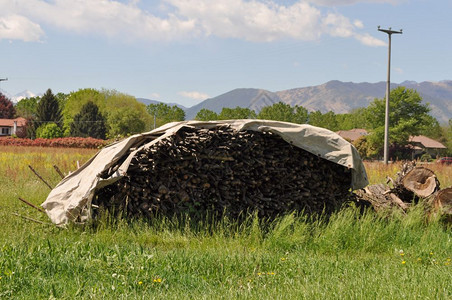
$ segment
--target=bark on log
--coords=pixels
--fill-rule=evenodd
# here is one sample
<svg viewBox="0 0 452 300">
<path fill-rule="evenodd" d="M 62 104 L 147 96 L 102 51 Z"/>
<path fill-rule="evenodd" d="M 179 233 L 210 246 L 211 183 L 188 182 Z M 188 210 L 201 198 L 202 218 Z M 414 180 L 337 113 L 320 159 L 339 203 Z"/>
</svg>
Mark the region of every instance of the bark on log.
<svg viewBox="0 0 452 300">
<path fill-rule="evenodd" d="M 445 215 L 446 219 L 449 223 L 452 223 L 452 187 L 448 187 L 448 188 L 443 189 L 436 193 L 435 197 L 433 199 L 430 203 L 432 210 L 434 214 L 440 213 L 441 215 Z"/>
</svg>

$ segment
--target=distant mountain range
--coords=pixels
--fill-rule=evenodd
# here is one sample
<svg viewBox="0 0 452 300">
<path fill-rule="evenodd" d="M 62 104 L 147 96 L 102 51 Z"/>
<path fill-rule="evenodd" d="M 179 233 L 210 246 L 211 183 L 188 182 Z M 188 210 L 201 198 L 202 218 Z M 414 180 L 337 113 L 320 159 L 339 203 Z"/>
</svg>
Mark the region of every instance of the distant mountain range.
<svg viewBox="0 0 452 300">
<path fill-rule="evenodd" d="M 330 110 L 338 114 L 350 112 L 352 110 L 361 107 L 367 107 L 371 101 L 376 98 L 383 98 L 386 90 L 386 82 L 370 83 L 363 83 L 343 82 L 335 80 L 321 85 L 286 90 L 274 92 L 260 89 L 242 88 L 233 90 L 213 98 L 207 99 L 196 105 L 186 109 L 186 119 L 193 119 L 198 111 L 204 108 L 220 113 L 223 107 L 234 108 L 238 106 L 253 109 L 258 113 L 264 106 L 271 105 L 280 101 L 292 105 L 297 105 L 305 107 L 309 111 L 314 111 L 318 110 L 324 113 Z M 399 84 L 391 84 L 391 89 L 400 86 L 404 86 L 408 88 L 417 90 L 425 102 L 430 103 L 431 115 L 438 119 L 439 123 L 445 123 L 452 118 L 452 80 L 447 80 L 438 82 L 423 82 L 419 83 L 411 81 L 406 81 Z"/>
<path fill-rule="evenodd" d="M 14 95 L 12 95 L 5 91 L 1 89 L 0 88 L 0 93 L 4 94 L 7 98 L 8 98 L 14 103 L 16 103 L 22 99 L 27 98 L 35 97 L 41 95 L 43 94 L 35 94 L 32 92 L 28 90 L 24 90 L 24 91 Z"/>
<path fill-rule="evenodd" d="M 200 110 L 204 108 L 220 113 L 223 107 L 234 108 L 238 106 L 252 109 L 258 113 L 263 107 L 279 102 L 302 106 L 311 111 L 319 110 L 323 113 L 330 111 L 337 113 L 346 113 L 360 107 L 367 107 L 374 98 L 384 98 L 386 87 L 386 82 L 368 83 L 357 83 L 334 80 L 320 85 L 292 89 L 274 92 L 262 89 L 246 88 L 236 89 L 215 97 L 207 99 L 198 104 L 188 108 L 175 103 L 167 103 L 171 105 L 176 105 L 185 110 L 187 120 L 193 119 Z M 399 84 L 392 83 L 391 88 L 402 86 L 417 90 L 425 102 L 430 103 L 431 113 L 440 123 L 447 123 L 452 117 L 452 79 L 436 82 L 425 81 L 420 83 L 412 81 L 406 81 Z M 33 97 L 38 95 L 29 91 L 25 91 L 16 95 L 10 95 L 2 90 L 0 91 L 14 102 L 26 97 Z M 142 98 L 136 99 L 146 105 L 159 103 L 159 101 Z"/>
</svg>

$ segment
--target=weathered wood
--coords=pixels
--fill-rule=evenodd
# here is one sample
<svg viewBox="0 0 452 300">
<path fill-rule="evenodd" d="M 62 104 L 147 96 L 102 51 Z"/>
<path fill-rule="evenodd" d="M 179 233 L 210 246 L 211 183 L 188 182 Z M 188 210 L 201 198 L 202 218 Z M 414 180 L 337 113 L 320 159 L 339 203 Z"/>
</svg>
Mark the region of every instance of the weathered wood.
<svg viewBox="0 0 452 300">
<path fill-rule="evenodd" d="M 42 213 L 45 213 L 45 210 L 41 209 L 43 208 L 38 207 L 35 205 L 27 201 L 20 197 L 18 197 L 18 199 L 27 205 L 37 210 Z"/>
<path fill-rule="evenodd" d="M 446 215 L 450 223 L 451 221 L 452 223 L 452 187 L 448 187 L 439 191 L 435 196 L 431 202 L 431 205 L 434 211 L 443 215 Z"/>
<path fill-rule="evenodd" d="M 54 224 L 53 223 L 40 221 L 30 217 L 21 215 L 17 213 L 11 213 L 14 215 L 24 219 L 30 221 L 41 224 L 46 225 L 54 226 Z"/>
<path fill-rule="evenodd" d="M 57 173 L 59 174 L 62 179 L 65 177 L 64 175 L 58 167 L 57 165 L 53 165 L 54 168 Z"/>
<path fill-rule="evenodd" d="M 36 172 L 30 164 L 29 166 L 28 166 L 33 173 L 45 184 L 52 190 L 53 188 L 38 174 L 37 171 Z"/>
<path fill-rule="evenodd" d="M 422 167 L 416 167 L 407 172 L 403 177 L 401 181 L 403 187 L 410 191 L 412 191 L 416 196 L 420 197 L 425 198 L 431 195 L 439 189 L 439 183 L 434 172 L 432 170 Z"/>
</svg>

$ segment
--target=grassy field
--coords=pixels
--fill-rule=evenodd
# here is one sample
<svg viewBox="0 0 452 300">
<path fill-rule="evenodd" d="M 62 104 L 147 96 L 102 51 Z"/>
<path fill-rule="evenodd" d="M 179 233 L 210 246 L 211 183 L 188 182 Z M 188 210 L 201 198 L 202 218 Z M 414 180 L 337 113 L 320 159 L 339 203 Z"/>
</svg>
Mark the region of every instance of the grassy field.
<svg viewBox="0 0 452 300">
<path fill-rule="evenodd" d="M 96 152 L 92 150 L 22 148 L 0 147 L 0 299 L 177 299 L 384 299 L 451 299 L 451 261 L 452 253 L 450 228 L 437 221 L 425 222 L 421 207 L 416 207 L 405 216 L 395 214 L 390 218 L 378 216 L 370 211 L 362 214 L 353 208 L 344 209 L 328 220 L 312 220 L 302 215 L 290 215 L 271 222 L 262 222 L 251 215 L 244 224 L 224 219 L 215 224 L 193 224 L 165 219 L 157 219 L 148 224 L 104 218 L 97 226 L 75 227 L 64 229 L 28 221 L 13 214 L 17 214 L 48 222 L 47 217 L 16 200 L 20 196 L 36 204 L 41 204 L 50 190 L 27 168 L 30 164 L 53 186 L 60 180 L 53 168 L 54 163 L 65 172 L 75 169 L 78 160 L 81 164 Z M 396 165 L 385 166 L 373 162 L 367 166 L 371 183 L 384 182 L 386 175 L 394 176 L 398 169 Z M 427 166 L 436 172 L 443 187 L 452 185 L 451 167 Z"/>
</svg>

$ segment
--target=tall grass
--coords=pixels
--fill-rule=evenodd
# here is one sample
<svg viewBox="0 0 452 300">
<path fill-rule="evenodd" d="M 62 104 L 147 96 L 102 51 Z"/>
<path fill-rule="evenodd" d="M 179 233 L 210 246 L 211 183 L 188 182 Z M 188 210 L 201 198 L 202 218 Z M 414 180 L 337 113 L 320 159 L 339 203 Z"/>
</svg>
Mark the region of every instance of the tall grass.
<svg viewBox="0 0 452 300">
<path fill-rule="evenodd" d="M 371 184 L 385 183 L 388 177 L 395 179 L 397 176 L 397 172 L 401 170 L 402 162 L 397 162 L 386 165 L 381 162 L 364 162 L 366 169 Z M 422 163 L 417 165 L 430 169 L 435 172 L 442 187 L 448 187 L 452 186 L 452 166 L 443 164 L 433 163 Z"/>
<path fill-rule="evenodd" d="M 7 157 L 7 163 L 0 163 L 0 181 L 2 185 L 0 200 L 0 298 L 23 299 L 182 299 L 271 299 L 450 299 L 452 295 L 450 287 L 452 250 L 450 228 L 435 220 L 426 222 L 421 206 L 414 207 L 407 215 L 380 216 L 371 211 L 360 212 L 351 206 L 327 219 L 315 218 L 302 214 L 292 214 L 273 220 L 261 220 L 251 214 L 242 222 L 224 218 L 215 222 L 193 224 L 188 218 L 184 220 L 158 217 L 147 222 L 113 219 L 106 215 L 95 225 L 73 226 L 63 229 L 27 221 L 12 215 L 14 211 L 46 222 L 46 217 L 23 205 L 15 199 L 16 194 L 26 195 L 38 205 L 49 191 L 27 168 L 28 160 L 47 179 L 54 184 L 59 180 L 51 165 L 56 164 L 66 172 L 74 168 L 77 160 L 86 161 L 92 153 L 85 153 L 77 158 L 76 153 L 43 149 L 34 153 L 16 149 L 7 153 L 2 150 L 0 158 Z M 3 170 L 23 169 L 19 174 L 10 178 Z M 31 189 L 14 191 L 17 187 Z"/>
</svg>

